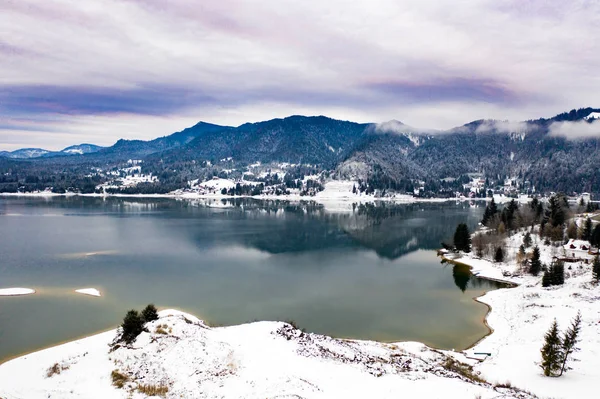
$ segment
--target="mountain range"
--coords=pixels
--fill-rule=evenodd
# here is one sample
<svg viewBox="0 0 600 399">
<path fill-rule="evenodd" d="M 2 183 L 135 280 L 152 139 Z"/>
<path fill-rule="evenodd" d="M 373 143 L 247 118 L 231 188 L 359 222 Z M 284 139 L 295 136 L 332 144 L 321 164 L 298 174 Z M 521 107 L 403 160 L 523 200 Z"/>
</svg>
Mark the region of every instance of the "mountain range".
<svg viewBox="0 0 600 399">
<path fill-rule="evenodd" d="M 9 152 L 10 151 L 0 151 L 0 157 L 15 159 L 28 159 L 44 157 L 64 156 L 73 155 L 81 155 L 96 152 L 104 148 L 104 147 L 91 144 L 80 144 L 70 146 L 59 151 L 51 151 L 40 148 L 24 148 Z"/>
<path fill-rule="evenodd" d="M 294 116 L 255 123 L 247 123 L 237 127 L 223 126 L 201 122 L 180 132 L 148 141 L 123 139 L 108 148 L 85 144 L 54 152 L 37 149 L 27 149 L 0 153 L 0 171 L 15 170 L 22 176 L 69 170 L 73 174 L 89 173 L 89 167 L 106 168 L 116 167 L 129 159 L 144 159 L 144 168 L 175 187 L 195 178 L 217 175 L 222 169 L 241 170 L 254 162 L 308 165 L 329 171 L 333 178 L 368 181 L 372 184 L 399 190 L 410 190 L 417 182 L 432 191 L 439 190 L 441 182 L 476 174 L 499 182 L 511 177 L 527 182 L 541 191 L 600 192 L 600 153 L 598 149 L 600 134 L 600 108 L 582 108 L 551 117 L 514 123 L 495 120 L 479 120 L 445 131 L 434 131 L 410 127 L 396 120 L 380 124 L 343 121 L 321 116 Z"/>
</svg>

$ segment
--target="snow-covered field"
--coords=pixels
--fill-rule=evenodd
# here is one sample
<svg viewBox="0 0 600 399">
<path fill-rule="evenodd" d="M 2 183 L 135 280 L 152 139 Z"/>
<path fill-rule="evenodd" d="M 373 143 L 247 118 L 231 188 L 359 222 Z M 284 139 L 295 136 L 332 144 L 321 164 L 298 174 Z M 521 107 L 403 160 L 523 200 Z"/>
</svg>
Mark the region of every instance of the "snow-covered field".
<svg viewBox="0 0 600 399">
<path fill-rule="evenodd" d="M 584 262 L 565 263 L 565 285 L 545 288 L 541 286 L 541 274 L 536 277 L 527 274 L 519 275 L 516 261 L 512 259 L 505 263 L 495 263 L 476 258 L 473 254 L 462 255 L 456 260 L 472 267 L 473 273 L 481 277 L 516 283 L 517 287 L 492 291 L 477 299 L 490 306 L 491 310 L 487 317 L 487 322 L 494 332 L 466 352 L 470 354 L 479 353 L 491 353 L 489 357 L 474 367 L 489 381 L 501 382 L 507 381 L 520 388 L 528 390 L 542 398 L 597 398 L 597 383 L 600 379 L 600 286 L 591 283 L 592 278 L 591 265 Z M 565 330 L 580 310 L 583 321 L 578 349 L 569 365 L 572 369 L 559 378 L 545 377 L 539 365 L 541 358 L 540 350 L 544 342 L 544 335 L 556 317 L 561 331 Z M 561 254 L 563 249 L 544 245 L 536 234 L 531 234 L 535 244 L 539 245 L 542 263 L 549 264 L 553 256 Z M 507 239 L 508 252 L 515 255 L 524 235 L 520 233 Z M 449 259 L 455 256 L 446 255 Z"/>
<path fill-rule="evenodd" d="M 153 388 L 169 398 L 394 398 L 400 397 L 445 398 L 532 398 L 527 394 L 481 382 L 471 381 L 460 373 L 449 370 L 449 357 L 441 352 L 432 350 L 419 343 L 384 344 L 375 342 L 342 340 L 306 333 L 280 322 L 259 322 L 230 327 L 210 328 L 192 315 L 172 310 L 161 311 L 159 320 L 147 324 L 148 331 L 141 334 L 131 347 L 108 348 L 116 335 L 115 330 L 48 349 L 15 359 L 0 366 L 0 397 L 8 399 L 65 398 L 144 398 L 149 396 L 141 392 Z M 113 385 L 112 371 L 122 384 L 121 389 Z"/>
</svg>

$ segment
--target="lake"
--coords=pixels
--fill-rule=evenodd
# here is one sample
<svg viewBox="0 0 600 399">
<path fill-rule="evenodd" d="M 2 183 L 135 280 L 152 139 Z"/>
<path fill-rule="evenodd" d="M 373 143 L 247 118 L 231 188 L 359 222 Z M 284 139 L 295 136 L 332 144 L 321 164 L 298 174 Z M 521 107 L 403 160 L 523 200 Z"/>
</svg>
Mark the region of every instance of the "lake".
<svg viewBox="0 0 600 399">
<path fill-rule="evenodd" d="M 155 303 L 159 308 L 174 307 L 194 314 L 215 326 L 236 324 L 256 320 L 292 320 L 305 330 L 339 337 L 388 341 L 416 340 L 443 349 L 465 349 L 489 331 L 483 322 L 488 307 L 472 299 L 500 285 L 473 277 L 469 272 L 440 262 L 435 251 L 443 240 L 450 240 L 457 224 L 464 221 L 473 229 L 481 218 L 486 203 L 453 202 L 405 204 L 347 205 L 345 212 L 310 202 L 235 200 L 196 200 L 78 197 L 0 197 L 0 288 L 27 287 L 38 290 L 33 296 L 0 297 L 0 362 L 17 355 L 116 327 L 128 309 Z M 98 287 L 104 296 L 97 298 L 74 293 L 75 288 Z"/>
</svg>

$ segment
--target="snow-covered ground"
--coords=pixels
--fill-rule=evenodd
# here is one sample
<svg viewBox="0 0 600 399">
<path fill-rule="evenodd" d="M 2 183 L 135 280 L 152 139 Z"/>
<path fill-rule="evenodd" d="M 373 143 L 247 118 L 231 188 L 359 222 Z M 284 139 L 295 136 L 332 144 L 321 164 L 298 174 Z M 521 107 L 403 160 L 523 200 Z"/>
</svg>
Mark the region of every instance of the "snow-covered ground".
<svg viewBox="0 0 600 399">
<path fill-rule="evenodd" d="M 76 289 L 75 292 L 82 294 L 91 296 L 100 297 L 101 295 L 100 291 L 98 289 L 92 288 L 85 288 L 81 289 Z"/>
<path fill-rule="evenodd" d="M 109 346 L 117 334 L 115 330 L 41 351 L 12 360 L 0 366 L 0 397 L 8 399 L 65 398 L 144 398 L 150 396 L 140 392 L 153 387 L 168 398 L 387 398 L 410 397 L 433 398 L 533 398 L 529 394 L 467 379 L 468 373 L 455 373 L 448 356 L 418 343 L 385 344 L 376 342 L 343 340 L 305 333 L 282 322 L 259 322 L 230 327 L 210 328 L 194 316 L 173 310 L 161 311 L 159 320 L 147 324 L 147 332 L 142 333 L 131 347 L 117 346 L 111 350 Z M 113 376 L 122 383 L 121 389 L 113 385 Z"/>
<path fill-rule="evenodd" d="M 540 397 L 547 398 L 597 398 L 597 383 L 600 379 L 600 286 L 592 284 L 591 263 L 579 262 L 565 263 L 565 285 L 545 288 L 541 285 L 541 274 L 537 277 L 521 273 L 514 257 L 523 238 L 523 232 L 508 238 L 506 242 L 510 259 L 505 263 L 494 263 L 478 258 L 473 254 L 463 254 L 458 257 L 448 254 L 444 256 L 472 267 L 473 273 L 481 277 L 516 283 L 517 287 L 491 291 L 477 300 L 492 307 L 486 321 L 494 332 L 465 353 L 471 354 L 486 353 L 492 354 L 474 367 L 489 381 L 498 382 L 507 381 Z M 565 331 L 579 310 L 583 320 L 580 341 L 569 365 L 572 369 L 559 378 L 545 377 L 539 365 L 541 358 L 540 350 L 544 342 L 544 335 L 556 317 L 561 330 Z M 563 248 L 544 245 L 537 234 L 532 234 L 534 245 L 539 245 L 542 264 L 549 264 L 554 256 L 562 256 Z M 588 255 L 589 260 L 594 256 Z"/>
<path fill-rule="evenodd" d="M 13 296 L 24 295 L 33 294 L 36 292 L 34 289 L 26 288 L 3 288 L 5 289 L 0 289 L 0 296 Z"/>
</svg>

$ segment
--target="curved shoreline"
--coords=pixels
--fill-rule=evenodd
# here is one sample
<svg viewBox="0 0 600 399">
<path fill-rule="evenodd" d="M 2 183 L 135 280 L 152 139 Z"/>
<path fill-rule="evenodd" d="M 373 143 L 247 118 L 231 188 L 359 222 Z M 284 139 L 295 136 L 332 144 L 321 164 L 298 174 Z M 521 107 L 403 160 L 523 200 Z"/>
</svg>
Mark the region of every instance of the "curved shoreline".
<svg viewBox="0 0 600 399">
<path fill-rule="evenodd" d="M 488 310 L 487 311 L 482 321 L 488 331 L 485 335 L 463 350 L 464 351 L 474 348 L 476 346 L 494 333 L 494 329 L 490 325 L 488 322 L 488 318 L 493 310 L 492 306 L 487 303 L 480 300 L 480 298 L 484 297 L 489 291 L 487 291 L 482 294 L 478 296 L 471 298 L 476 302 L 480 303 L 486 306 Z M 480 276 L 473 274 L 472 275 L 481 279 L 497 282 L 509 285 L 510 287 L 505 288 L 514 288 L 518 286 L 518 284 L 511 281 L 498 279 L 490 277 L 484 276 Z M 466 263 L 462 262 L 446 257 L 444 253 L 439 253 L 438 255 L 442 260 L 451 264 L 469 267 L 469 270 L 472 271 L 474 267 Z"/>
</svg>

